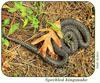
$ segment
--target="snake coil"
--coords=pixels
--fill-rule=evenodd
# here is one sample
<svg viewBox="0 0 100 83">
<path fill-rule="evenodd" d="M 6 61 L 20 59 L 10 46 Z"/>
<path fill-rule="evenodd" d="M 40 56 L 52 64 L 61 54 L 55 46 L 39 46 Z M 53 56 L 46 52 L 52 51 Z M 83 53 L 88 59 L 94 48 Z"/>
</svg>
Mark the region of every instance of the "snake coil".
<svg viewBox="0 0 100 83">
<path fill-rule="evenodd" d="M 66 56 L 66 55 L 63 54 L 67 54 L 67 57 L 66 62 L 64 62 L 64 63 L 60 65 L 60 63 L 58 66 L 64 65 L 68 60 L 68 56 L 74 52 L 79 48 L 87 48 L 89 46 L 90 40 L 90 36 L 88 28 L 83 24 L 80 22 L 74 19 L 70 18 L 67 19 L 62 22 L 61 23 L 62 31 L 64 35 L 64 39 L 61 40 L 62 44 L 62 48 L 59 48 L 53 41 L 53 44 L 54 48 L 57 53 L 62 53 L 60 54 Z"/>
</svg>

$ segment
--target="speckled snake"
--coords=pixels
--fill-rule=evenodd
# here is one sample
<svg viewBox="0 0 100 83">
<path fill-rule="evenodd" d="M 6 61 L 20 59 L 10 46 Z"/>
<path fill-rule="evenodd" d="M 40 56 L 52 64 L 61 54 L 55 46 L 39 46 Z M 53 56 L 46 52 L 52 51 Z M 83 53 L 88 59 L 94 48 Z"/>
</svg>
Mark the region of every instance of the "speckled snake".
<svg viewBox="0 0 100 83">
<path fill-rule="evenodd" d="M 64 35 L 64 39 L 61 39 L 62 45 L 62 46 L 60 49 L 54 42 L 53 40 L 52 42 L 54 49 L 54 51 L 57 53 L 60 58 L 56 60 L 52 59 L 48 54 L 45 58 L 41 58 L 48 63 L 57 67 L 64 65 L 68 60 L 69 55 L 77 50 L 79 47 L 86 48 L 89 46 L 90 39 L 90 35 L 88 30 L 86 26 L 80 22 L 74 19 L 70 18 L 68 19 L 67 19 L 62 22 L 61 23 L 62 31 Z M 23 46 L 29 50 L 35 53 L 41 57 L 42 56 L 39 52 L 38 54 L 38 48 L 32 45 L 31 45 L 19 40 L 11 38 L 7 36 L 3 33 L 3 36 L 9 40 L 10 40 Z"/>
</svg>

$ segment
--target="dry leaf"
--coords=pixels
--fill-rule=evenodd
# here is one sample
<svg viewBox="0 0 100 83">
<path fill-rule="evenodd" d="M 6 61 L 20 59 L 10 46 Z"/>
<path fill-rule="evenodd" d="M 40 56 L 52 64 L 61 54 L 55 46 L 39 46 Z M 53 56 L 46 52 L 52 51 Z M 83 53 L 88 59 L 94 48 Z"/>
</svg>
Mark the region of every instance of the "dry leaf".
<svg viewBox="0 0 100 83">
<path fill-rule="evenodd" d="M 49 32 L 46 34 L 35 40 L 34 40 L 30 43 L 33 45 L 40 43 L 41 41 L 44 41 L 43 44 L 39 50 L 39 52 L 43 55 L 44 58 L 45 58 L 47 52 L 47 48 L 50 54 L 52 54 L 51 56 L 54 56 L 55 55 L 56 56 L 55 52 L 54 52 L 53 46 L 52 46 L 51 39 L 53 39 L 53 41 L 57 44 L 58 47 L 62 47 L 62 45 L 60 39 L 58 38 L 58 36 L 61 38 L 62 38 L 63 36 L 62 36 L 62 32 L 60 31 L 57 32 L 57 31 L 52 30 L 51 28 L 45 28 L 45 29 L 41 29 L 39 30 L 40 32 Z M 58 21 L 54 23 L 61 28 L 61 26 L 60 26 Z M 57 35 L 56 34 L 57 33 Z M 55 33 L 56 32 L 56 33 Z M 57 36 L 58 35 L 58 36 Z"/>
</svg>

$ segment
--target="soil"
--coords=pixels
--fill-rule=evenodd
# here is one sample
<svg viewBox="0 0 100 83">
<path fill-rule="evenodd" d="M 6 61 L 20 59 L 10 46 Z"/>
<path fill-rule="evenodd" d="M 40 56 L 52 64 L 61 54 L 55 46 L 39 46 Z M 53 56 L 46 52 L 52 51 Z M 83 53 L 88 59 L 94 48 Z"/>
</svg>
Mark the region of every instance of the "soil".
<svg viewBox="0 0 100 83">
<path fill-rule="evenodd" d="M 87 77 L 92 75 L 95 69 L 95 15 L 94 6 L 89 2 L 69 2 L 65 1 L 67 2 L 44 2 L 44 7 L 43 9 L 46 13 L 46 15 L 41 15 L 39 16 L 40 24 L 39 28 L 44 25 L 42 25 L 44 21 L 44 18 L 53 22 L 54 22 L 56 18 L 60 17 L 62 22 L 65 19 L 69 18 L 73 18 L 80 21 L 81 22 L 86 25 L 89 30 L 91 36 L 90 39 L 90 43 L 89 47 L 85 49 L 83 48 L 80 49 L 71 55 L 69 57 L 69 62 L 64 65 L 63 67 L 59 68 L 57 68 L 48 64 L 44 62 L 35 54 L 31 52 L 25 48 L 19 45 L 14 43 L 15 42 L 10 42 L 10 46 L 7 48 L 4 46 L 2 46 L 2 71 L 5 75 L 10 76 L 15 76 L 13 77 L 20 76 L 33 76 L 38 77 L 36 76 L 43 77 L 47 76 L 52 77 L 63 77 L 61 76 L 68 77 Z M 25 41 L 31 37 L 33 33 L 33 29 L 31 28 L 27 28 L 23 30 L 21 29 L 14 33 L 11 37 Z M 32 2 L 26 2 L 27 4 Z M 2 11 L 2 15 L 3 13 L 5 11 Z M 8 64 L 6 65 L 4 67 L 4 64 Z M 9 3 L 10 2 L 6 3 L 9 4 Z M 6 61 L 5 63 L 3 62 Z M 28 43 L 30 43 L 29 41 Z"/>
</svg>

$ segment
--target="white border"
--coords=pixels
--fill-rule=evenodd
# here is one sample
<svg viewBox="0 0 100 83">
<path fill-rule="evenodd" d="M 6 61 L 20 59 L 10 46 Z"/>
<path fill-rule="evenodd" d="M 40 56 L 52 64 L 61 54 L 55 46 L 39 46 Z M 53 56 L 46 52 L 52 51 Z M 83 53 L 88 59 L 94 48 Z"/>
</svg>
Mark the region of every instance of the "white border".
<svg viewBox="0 0 100 83">
<path fill-rule="evenodd" d="M 39 82 L 44 83 L 47 81 L 45 81 L 45 77 L 8 77 L 3 74 L 1 70 L 0 72 L 0 82 L 3 83 L 16 83 L 20 82 L 27 83 L 32 83 L 34 82 L 41 83 Z M 99 28 L 100 24 L 100 18 L 99 20 L 100 14 L 100 3 L 99 2 L 100 0 L 86 0 L 89 1 L 95 6 L 95 10 L 96 16 L 95 14 L 96 18 L 95 25 L 96 25 L 95 30 L 96 28 L 95 33 L 95 42 L 96 40 L 95 44 L 96 46 L 95 50 L 97 53 L 97 50 L 100 54 L 100 48 L 99 44 L 100 40 L 99 36 L 100 34 L 100 26 Z M 100 70 L 99 69 L 95 69 L 95 71 L 92 76 L 85 78 L 89 80 L 86 82 L 82 82 L 85 83 L 96 83 L 100 82 L 100 76 L 99 78 L 100 72 Z M 0 5 L 1 3 L 0 8 L 2 8 L 2 6 L 5 2 L 9 1 L 7 0 L 0 0 Z M 80 77 L 71 77 L 71 79 L 73 79 L 76 78 L 74 79 L 82 78 Z M 26 0 L 27 1 L 35 1 L 33 0 Z M 1 55 L 0 57 L 0 64 L 1 62 Z M 73 1 L 73 0 L 68 0 L 67 1 Z M 85 0 L 80 0 L 81 1 L 87 1 Z M 1 9 L 0 11 L 0 16 L 1 14 Z M 0 30 L 0 35 L 1 33 L 1 28 Z M 0 70 L 1 68 L 1 63 L 0 65 Z M 1 21 L 0 22 L 0 27 L 1 25 Z M 55 0 L 51 0 L 49 1 L 53 1 Z M 57 1 L 61 1 L 61 0 L 57 0 Z M 1 48 L 1 44 L 0 42 L 0 46 Z M 75 0 L 74 1 L 77 1 L 79 0 L 76 0 Z M 20 1 L 20 0 L 16 0 L 18 1 Z M 22 0 L 22 1 L 26 1 L 24 0 Z M 64 1 L 66 1 L 67 0 L 63 0 Z M 43 0 L 38 0 L 41 1 Z M 44 0 L 47 1 L 49 0 Z M 0 41 L 1 43 L 1 38 Z M 1 54 L 1 49 L 0 52 Z M 100 63 L 99 66 L 100 68 Z M 49 82 L 52 83 L 54 82 Z M 15 1 L 17 1 L 15 0 L 13 0 Z M 1 19 L 1 15 L 0 18 Z M 80 83 L 79 81 L 78 83 Z M 10 1 L 12 0 L 9 0 Z"/>
</svg>

